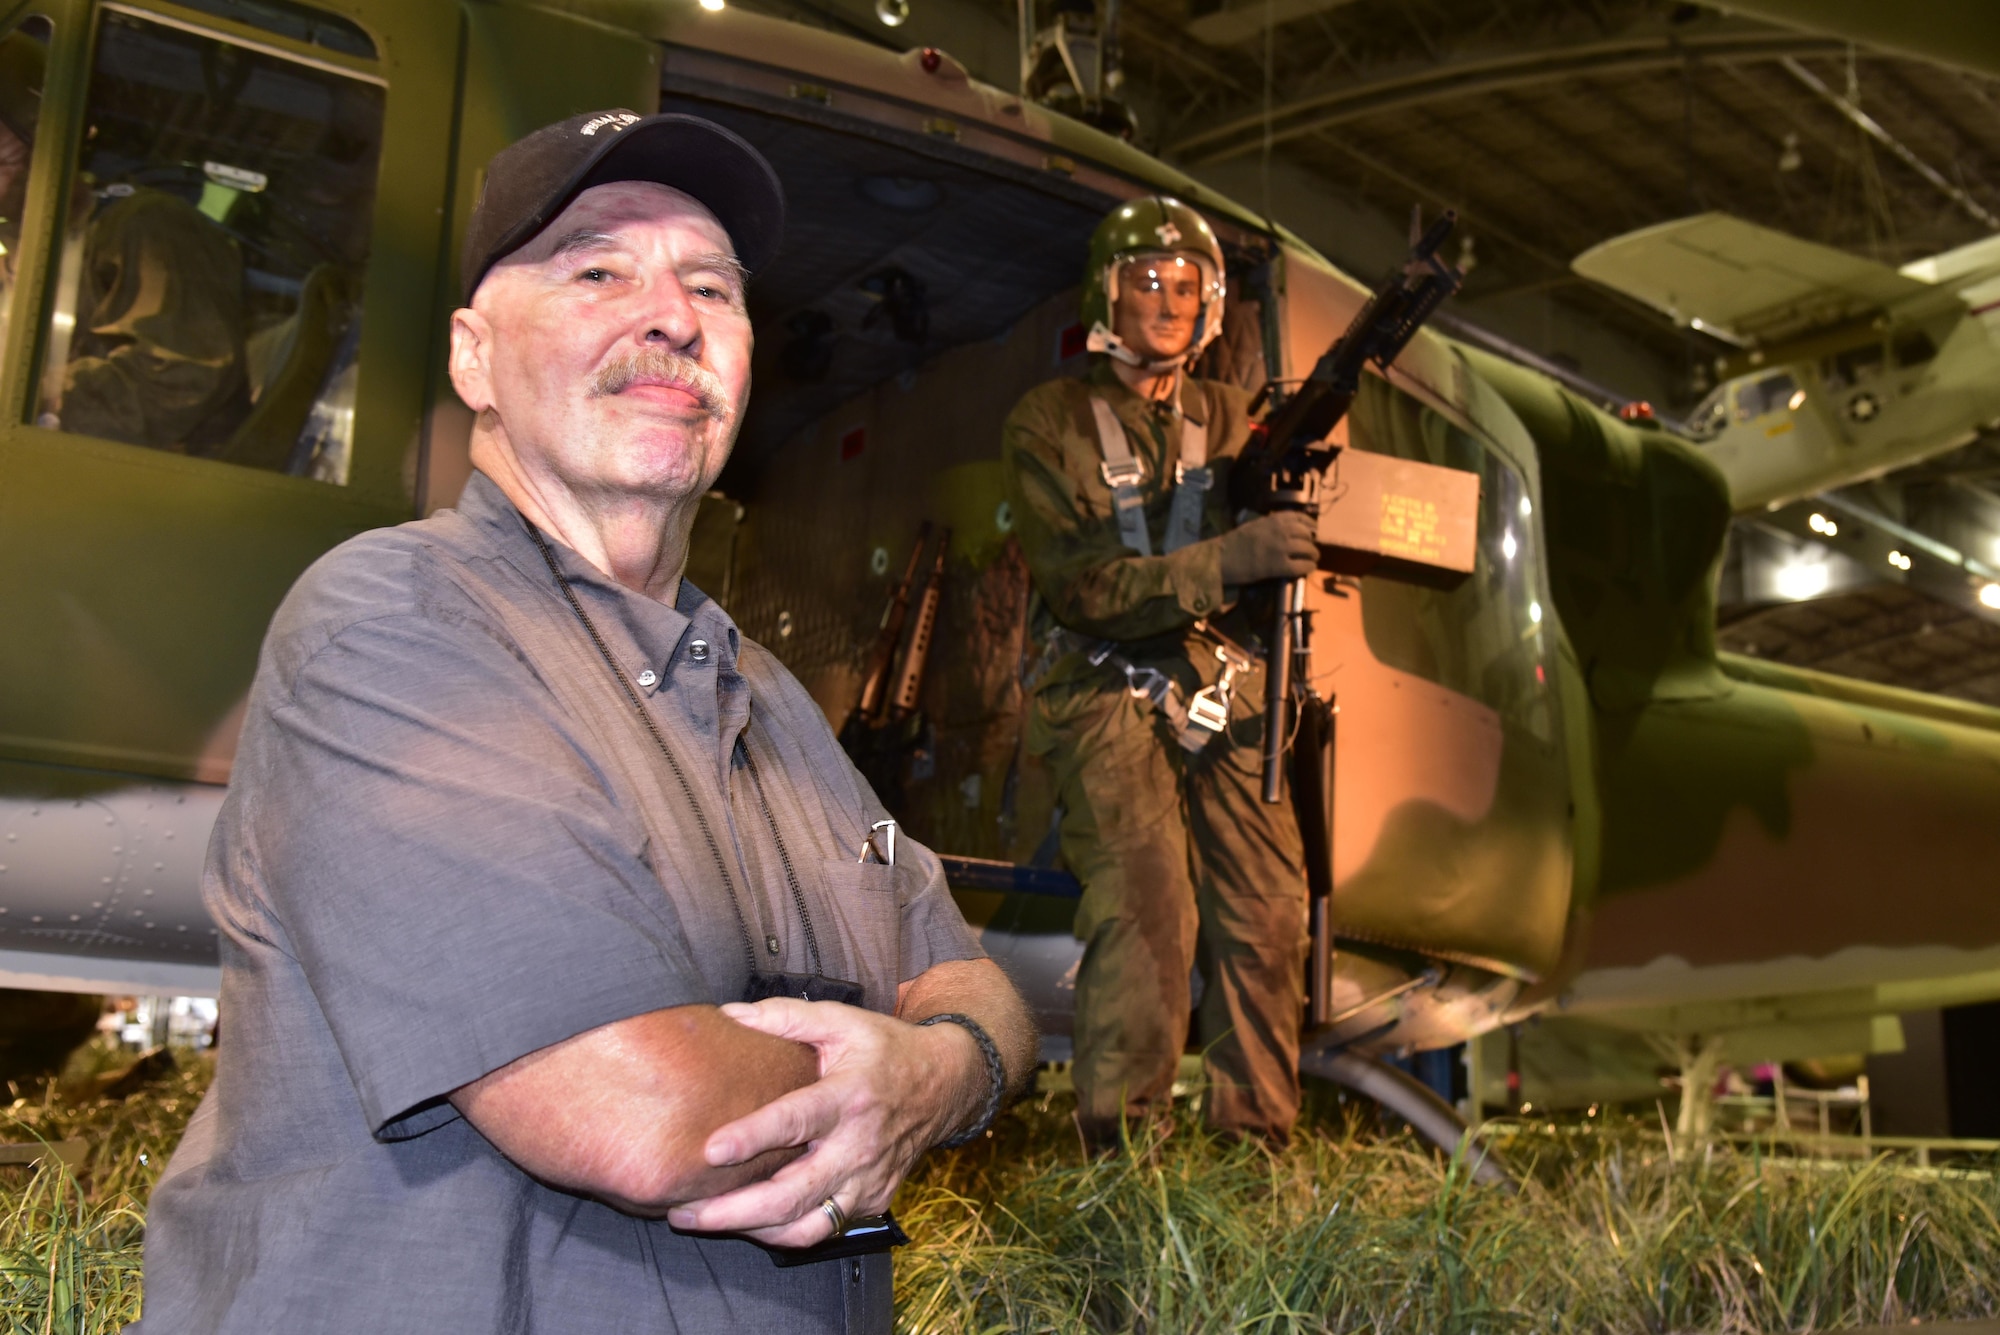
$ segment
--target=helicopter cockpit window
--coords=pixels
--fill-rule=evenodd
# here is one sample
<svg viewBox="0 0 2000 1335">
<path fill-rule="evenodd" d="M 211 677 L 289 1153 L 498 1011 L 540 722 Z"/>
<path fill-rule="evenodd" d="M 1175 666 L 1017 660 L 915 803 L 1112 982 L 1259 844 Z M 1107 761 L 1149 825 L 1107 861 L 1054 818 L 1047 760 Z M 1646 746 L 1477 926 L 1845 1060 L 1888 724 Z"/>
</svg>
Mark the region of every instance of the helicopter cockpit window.
<svg viewBox="0 0 2000 1335">
<path fill-rule="evenodd" d="M 1736 398 L 1736 416 L 1738 421 L 1750 421 L 1765 416 L 1794 409 L 1804 403 L 1797 382 L 1791 374 L 1781 372 L 1739 385 Z"/>
<path fill-rule="evenodd" d="M 83 141 L 50 320 L 37 421 L 52 428 L 341 484 L 349 470 L 360 331 L 360 291 L 369 245 L 385 94 L 380 82 L 325 61 L 292 56 L 106 6 L 93 60 Z"/>
<path fill-rule="evenodd" d="M 21 223 L 40 108 L 42 88 L 52 30 L 48 19 L 38 16 L 27 18 L 0 37 L 0 353 L 6 346 Z"/>
</svg>

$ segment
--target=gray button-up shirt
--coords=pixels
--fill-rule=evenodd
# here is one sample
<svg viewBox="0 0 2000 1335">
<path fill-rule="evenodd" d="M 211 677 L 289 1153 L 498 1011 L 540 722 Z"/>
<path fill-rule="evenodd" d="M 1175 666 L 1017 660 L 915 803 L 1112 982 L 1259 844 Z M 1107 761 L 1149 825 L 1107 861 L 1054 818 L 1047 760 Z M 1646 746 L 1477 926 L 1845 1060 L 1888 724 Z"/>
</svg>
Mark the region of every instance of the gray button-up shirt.
<svg viewBox="0 0 2000 1335">
<path fill-rule="evenodd" d="M 264 648 L 231 786 L 209 852 L 204 898 L 222 933 L 224 1025 L 216 1080 L 150 1203 L 144 1335 L 444 1332 L 888 1331 L 887 1258 L 780 1269 L 749 1242 L 694 1238 L 535 1182 L 457 1115 L 446 1094 L 524 1055 L 587 1030 L 659 1008 L 739 999 L 750 969 L 809 971 L 801 895 L 825 973 L 862 983 L 869 1008 L 892 1012 L 898 984 L 943 961 L 980 957 L 929 850 L 899 839 L 895 867 L 856 861 L 870 824 L 886 815 L 797 681 L 689 583 L 673 608 L 622 589 L 561 545 L 555 557 L 676 759 L 670 767 L 563 597 L 518 513 L 491 481 L 475 473 L 458 510 L 349 541 L 306 572 L 277 615 Z"/>
</svg>

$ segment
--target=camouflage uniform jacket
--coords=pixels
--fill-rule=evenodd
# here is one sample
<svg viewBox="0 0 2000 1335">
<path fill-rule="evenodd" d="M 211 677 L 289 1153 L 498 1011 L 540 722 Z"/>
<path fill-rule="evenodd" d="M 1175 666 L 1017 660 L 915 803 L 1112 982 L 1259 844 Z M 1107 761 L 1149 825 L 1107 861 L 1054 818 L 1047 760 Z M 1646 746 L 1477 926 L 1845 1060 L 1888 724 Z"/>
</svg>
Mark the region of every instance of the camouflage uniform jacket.
<svg viewBox="0 0 2000 1335">
<path fill-rule="evenodd" d="M 1171 413 L 1137 396 L 1102 358 L 1086 378 L 1049 381 L 1031 390 L 1015 406 L 1003 427 L 1003 468 L 1015 526 L 1035 587 L 1030 630 L 1032 655 L 1060 626 L 1089 637 L 1119 641 L 1121 653 L 1136 664 L 1189 659 L 1195 622 L 1206 619 L 1237 641 L 1248 643 L 1252 628 L 1235 605 L 1238 590 L 1222 585 L 1218 545 L 1208 541 L 1232 527 L 1227 498 L 1230 464 L 1249 436 L 1248 393 L 1223 383 L 1183 378 L 1181 411 L 1207 427 L 1208 464 L 1214 471 L 1198 541 L 1169 554 L 1160 554 L 1174 492 L 1180 428 Z M 1142 556 L 1124 545 L 1119 532 L 1090 400 L 1095 395 L 1113 408 L 1144 471 L 1140 485 L 1154 556 Z M 1044 687 L 1093 671 L 1081 651 L 1063 654 L 1035 683 Z"/>
</svg>

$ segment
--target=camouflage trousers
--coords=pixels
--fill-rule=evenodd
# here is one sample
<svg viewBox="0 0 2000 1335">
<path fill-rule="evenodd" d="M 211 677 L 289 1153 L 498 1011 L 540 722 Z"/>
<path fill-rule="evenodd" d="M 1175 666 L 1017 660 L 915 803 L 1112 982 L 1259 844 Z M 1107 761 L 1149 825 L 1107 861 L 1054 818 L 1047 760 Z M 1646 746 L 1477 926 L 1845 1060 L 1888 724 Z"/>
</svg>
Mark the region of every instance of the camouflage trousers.
<svg viewBox="0 0 2000 1335">
<path fill-rule="evenodd" d="M 1261 802 L 1262 666 L 1239 680 L 1229 729 L 1196 755 L 1182 750 L 1150 702 L 1130 696 L 1122 676 L 1096 672 L 1046 686 L 1035 700 L 1029 747 L 1047 756 L 1063 810 L 1060 837 L 1065 861 L 1085 887 L 1074 929 L 1086 947 L 1077 979 L 1074 1076 L 1084 1133 L 1098 1143 L 1115 1142 L 1120 1117 L 1140 1120 L 1165 1109 L 1190 1024 L 1190 971 L 1198 965 L 1203 982 L 1197 1022 L 1208 1081 L 1204 1117 L 1217 1130 L 1283 1140 L 1299 1112 L 1297 1057 L 1306 943 L 1305 889 L 1300 835 L 1290 803 Z M 1215 675 L 1184 662 L 1153 664 L 1176 678 L 1187 697 Z"/>
</svg>

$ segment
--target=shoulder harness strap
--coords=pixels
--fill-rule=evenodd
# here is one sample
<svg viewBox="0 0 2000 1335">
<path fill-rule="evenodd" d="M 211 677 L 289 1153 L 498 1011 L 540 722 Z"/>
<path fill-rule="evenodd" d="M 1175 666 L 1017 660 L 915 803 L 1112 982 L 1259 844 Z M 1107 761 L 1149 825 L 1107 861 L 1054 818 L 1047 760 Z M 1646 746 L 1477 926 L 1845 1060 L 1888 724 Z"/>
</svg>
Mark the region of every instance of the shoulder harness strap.
<svg viewBox="0 0 2000 1335">
<path fill-rule="evenodd" d="M 1125 546 L 1141 556 L 1152 556 L 1152 551 L 1139 484 L 1143 477 L 1143 467 L 1132 452 L 1123 426 L 1110 404 L 1094 394 L 1090 400 L 1096 423 L 1103 460 L 1099 470 L 1111 493 L 1121 539 Z"/>
<path fill-rule="evenodd" d="M 1183 415 L 1180 445 L 1180 457 L 1176 467 L 1176 482 L 1164 544 L 1164 551 L 1173 552 L 1199 540 L 1205 500 L 1213 479 L 1212 470 L 1206 466 L 1207 433 L 1205 425 Z"/>
</svg>

